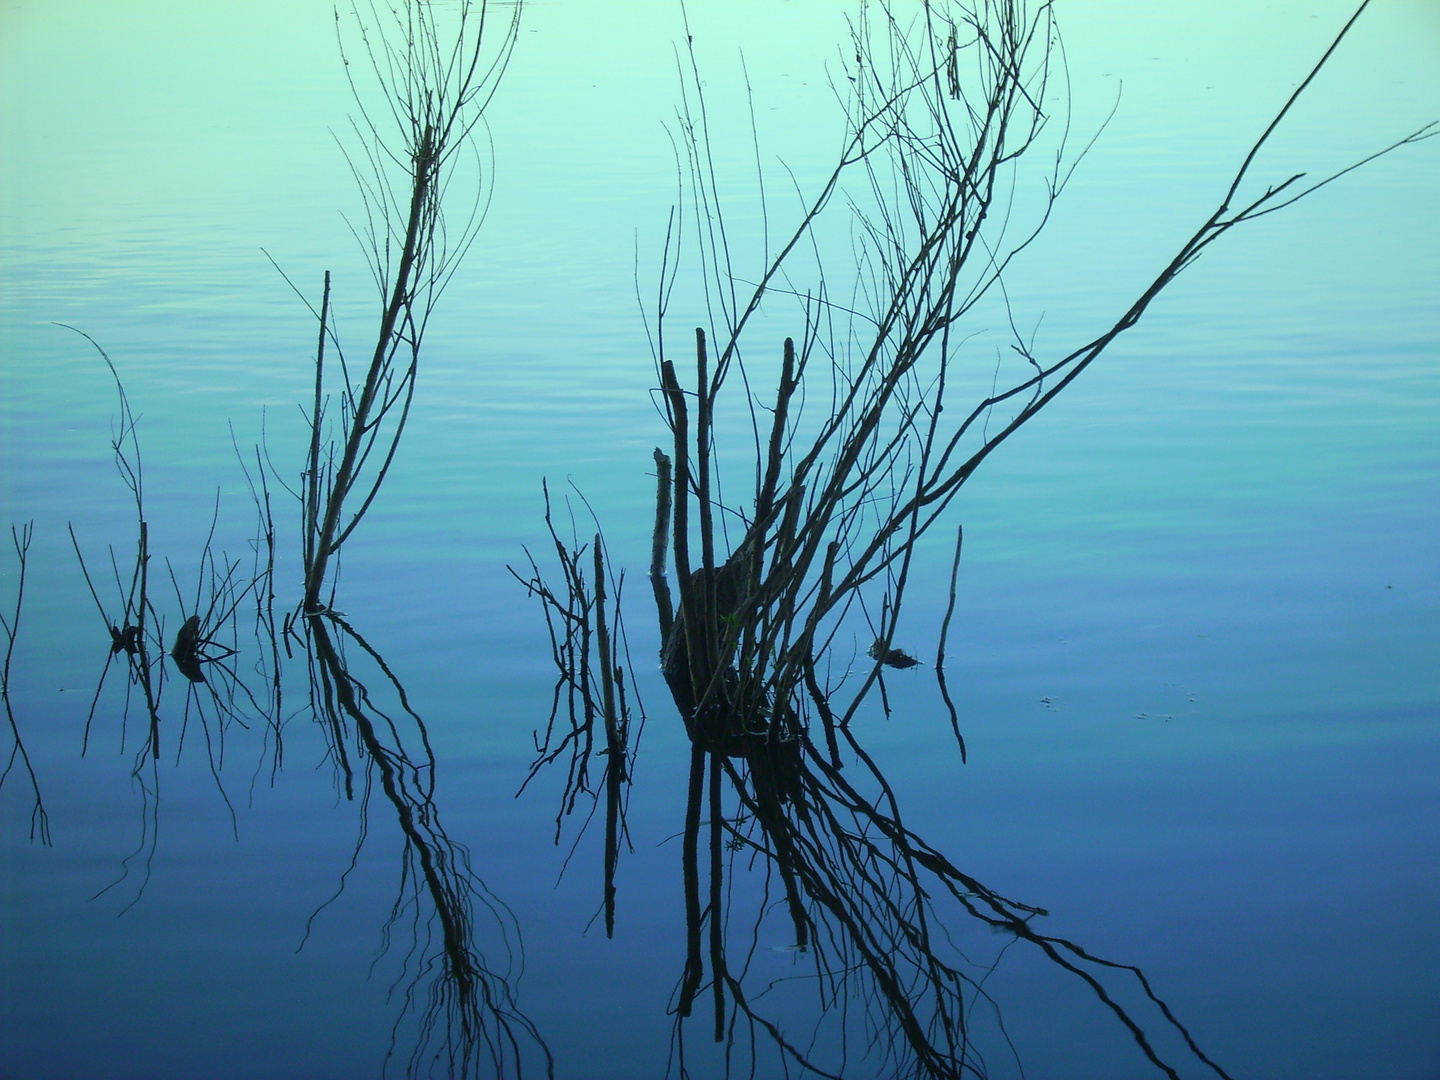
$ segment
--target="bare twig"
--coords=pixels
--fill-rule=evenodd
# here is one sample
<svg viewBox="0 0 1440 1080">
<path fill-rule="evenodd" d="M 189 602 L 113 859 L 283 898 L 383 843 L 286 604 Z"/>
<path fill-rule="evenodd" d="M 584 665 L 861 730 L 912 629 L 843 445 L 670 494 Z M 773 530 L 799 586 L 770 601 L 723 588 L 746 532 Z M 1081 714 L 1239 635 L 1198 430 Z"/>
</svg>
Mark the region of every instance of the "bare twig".
<svg viewBox="0 0 1440 1080">
<path fill-rule="evenodd" d="M 0 612 L 0 627 L 6 636 L 3 664 L 0 668 L 0 698 L 3 702 L 12 741 L 12 747 L 0 776 L 0 790 L 18 761 L 23 769 L 31 789 L 33 803 L 30 818 L 30 839 L 48 846 L 51 842 L 49 817 L 45 808 L 37 776 L 25 746 L 12 706 L 10 691 L 11 668 L 23 607 L 28 554 L 33 535 L 33 522 L 28 522 L 21 527 L 11 526 L 12 544 L 16 559 L 14 607 L 8 619 Z"/>
</svg>

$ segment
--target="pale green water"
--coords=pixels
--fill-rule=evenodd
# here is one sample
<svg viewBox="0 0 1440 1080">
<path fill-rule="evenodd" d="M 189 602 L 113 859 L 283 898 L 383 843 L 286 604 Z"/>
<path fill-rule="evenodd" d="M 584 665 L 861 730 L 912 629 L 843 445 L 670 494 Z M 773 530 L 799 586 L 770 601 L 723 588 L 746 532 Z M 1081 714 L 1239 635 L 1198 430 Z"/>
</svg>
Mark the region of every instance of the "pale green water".
<svg viewBox="0 0 1440 1080">
<path fill-rule="evenodd" d="M 1145 968 L 1213 1055 L 1237 1078 L 1430 1077 L 1440 1065 L 1436 846 L 1440 701 L 1440 225 L 1440 139 L 1379 162 L 1209 252 L 1069 394 L 988 462 L 955 508 L 967 536 L 952 662 L 972 757 L 959 767 L 927 683 L 901 684 L 896 718 L 872 733 L 910 807 L 910 822 L 995 888 L 1052 909 L 1057 931 Z M 106 645 L 64 534 L 69 520 L 89 550 L 128 543 L 129 507 L 108 455 L 114 386 L 87 345 L 50 321 L 79 325 L 114 356 L 141 424 L 155 547 L 189 574 L 219 487 L 225 544 L 243 551 L 250 511 L 225 424 L 248 446 L 265 420 L 276 459 L 298 463 L 313 327 L 260 248 L 314 296 L 324 268 L 335 271 L 341 332 L 367 333 L 371 288 L 343 219 L 356 202 L 334 140 L 349 109 L 326 6 L 44 3 L 0 8 L 1 484 L 6 521 L 37 523 L 13 696 L 54 818 L 55 849 L 26 847 L 24 789 L 5 785 L 2 1074 L 15 1077 L 377 1076 L 391 1024 L 386 972 L 365 978 L 395 886 L 394 835 L 379 824 L 348 890 L 296 955 L 306 916 L 333 891 L 356 834 L 353 809 L 335 801 L 316 741 L 297 730 L 288 769 L 244 806 L 255 751 L 237 750 L 238 845 L 199 758 L 167 768 L 155 878 L 141 903 L 117 921 L 126 897 L 89 900 L 133 847 L 140 817 L 111 704 L 86 760 L 79 734 Z M 511 799 L 552 681 L 540 620 L 503 568 L 540 539 L 539 480 L 572 478 L 601 513 L 613 552 L 638 574 L 648 551 L 649 450 L 662 435 L 633 278 L 648 290 L 675 183 L 669 139 L 679 13 L 667 3 L 534 3 L 490 118 L 497 167 L 490 220 L 437 315 L 401 460 L 345 564 L 346 606 L 406 680 L 434 734 L 449 827 L 525 929 L 528 963 L 520 999 L 555 1048 L 559 1077 L 662 1076 L 681 944 L 677 845 L 684 741 L 656 679 L 615 942 L 586 927 L 598 892 L 590 847 L 554 889 L 563 854 L 549 846 L 550 789 Z M 1243 151 L 1348 13 L 1342 4 L 1243 5 L 1063 4 L 1078 131 L 1092 131 L 1124 81 L 1120 110 L 1010 290 L 1044 345 L 1064 347 L 1109 321 L 1210 209 Z M 764 161 L 784 158 L 804 187 L 838 140 L 824 68 L 844 30 L 838 3 L 692 5 L 691 22 L 721 125 L 717 150 L 738 236 L 758 247 L 738 48 L 745 50 Z M 1440 19 L 1427 4 L 1376 1 L 1272 152 L 1266 176 L 1338 166 L 1440 115 Z M 1017 960 L 994 983 L 1030 1078 L 1144 1076 L 1132 1050 L 1072 987 Z M 913 610 L 918 636 L 938 621 L 946 553 L 939 541 Z M 630 614 L 642 668 L 655 647 L 643 595 Z M 773 216 L 790 211 L 778 166 L 770 166 Z"/>
</svg>

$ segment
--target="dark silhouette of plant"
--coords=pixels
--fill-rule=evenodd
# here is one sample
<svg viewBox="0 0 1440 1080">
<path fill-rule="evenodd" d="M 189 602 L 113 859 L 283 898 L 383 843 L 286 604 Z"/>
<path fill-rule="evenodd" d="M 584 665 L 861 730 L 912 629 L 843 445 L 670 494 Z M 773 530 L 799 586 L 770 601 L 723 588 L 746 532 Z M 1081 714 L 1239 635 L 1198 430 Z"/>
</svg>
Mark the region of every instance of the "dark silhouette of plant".
<svg viewBox="0 0 1440 1080">
<path fill-rule="evenodd" d="M 144 499 L 144 470 L 135 415 L 116 366 L 104 349 L 85 332 L 66 326 L 86 339 L 102 357 L 115 382 L 120 407 L 111 444 L 116 466 L 134 502 L 136 522 L 135 560 L 124 572 L 113 545 L 107 553 L 119 608 L 106 609 L 72 525 L 68 530 L 82 574 L 109 635 L 108 649 L 87 716 L 81 756 L 88 752 L 92 728 L 112 663 L 120 662 L 126 670 L 125 700 L 121 708 L 120 750 L 126 752 L 132 697 L 138 690 L 143 706 L 147 732 L 130 770 L 142 798 L 141 835 L 135 850 L 125 858 L 121 876 L 101 891 L 101 895 L 128 878 L 132 861 L 139 857 L 145 870 L 129 909 L 145 890 L 157 839 L 160 787 L 158 767 L 166 678 L 165 655 L 185 679 L 185 697 L 173 743 L 175 761 L 179 763 L 193 718 L 206 747 L 208 766 L 238 839 L 237 818 L 221 777 L 227 730 L 233 723 L 248 729 L 256 721 L 275 728 L 279 718 L 260 704 L 227 660 L 239 651 L 236 611 L 258 582 L 243 575 L 240 562 L 214 552 L 214 540 L 219 511 L 218 492 L 208 534 L 201 551 L 194 593 L 188 601 L 181 591 L 172 562 L 165 560 L 180 612 L 180 625 L 167 651 L 164 617 L 157 609 L 150 585 L 150 535 Z"/>
<path fill-rule="evenodd" d="M 383 12 L 371 2 L 364 18 L 356 8 L 354 22 L 361 45 L 354 59 L 369 66 L 381 95 L 377 104 L 358 88 L 342 37 L 341 48 L 359 116 L 351 121 L 360 152 L 348 158 L 364 204 L 366 222 L 358 233 L 383 303 L 375 342 L 364 371 L 355 380 L 329 324 L 330 279 L 327 272 L 321 310 L 309 459 L 303 486 L 305 614 L 321 612 L 330 564 L 373 503 L 393 461 L 408 418 L 423 335 L 437 301 L 478 232 L 488 200 L 489 187 L 477 181 L 472 202 L 458 229 L 449 231 L 443 203 L 459 157 L 469 154 L 478 170 L 481 163 L 474 136 L 513 51 L 522 7 L 518 3 L 493 27 L 489 3 L 462 0 L 449 20 L 439 18 L 429 0 L 411 0 Z M 326 339 L 334 343 L 338 359 L 337 416 L 328 416 L 330 384 L 337 372 L 326 368 Z M 325 436 L 330 422 L 337 423 L 333 441 Z"/>
<path fill-rule="evenodd" d="M 969 1019 L 988 969 L 966 963 L 944 930 L 957 913 L 1014 936 L 1087 983 L 1164 1075 L 1179 1076 L 1146 1032 L 1151 1022 L 1120 1001 L 1110 979 L 1133 976 L 1149 1005 L 1203 1065 L 1224 1077 L 1138 971 L 1039 930 L 1044 910 L 1006 898 L 968 875 L 907 827 L 891 785 L 857 736 L 853 722 L 877 694 L 887 714 L 886 670 L 919 665 L 896 641 L 917 548 L 982 462 L 1088 367 L 1205 248 L 1234 227 L 1290 205 L 1362 163 L 1313 182 L 1300 173 L 1252 191 L 1247 178 L 1257 155 L 1365 7 L 1364 3 L 1246 155 L 1216 208 L 1129 307 L 1101 335 L 1061 356 L 1041 355 L 1015 328 L 1011 359 L 975 372 L 967 317 L 993 295 L 1008 315 L 1004 274 L 1041 231 L 1083 152 L 1072 154 L 1052 5 L 935 0 L 902 17 L 900 3 L 867 4 L 852 24 L 846 69 L 848 131 L 839 161 L 778 251 L 749 275 L 733 265 L 692 38 L 678 128 L 686 206 L 668 230 L 653 325 L 661 404 L 672 444 L 655 452 L 659 488 L 650 573 L 659 622 L 662 670 L 692 745 L 682 853 L 687 955 L 674 1002 L 680 1075 L 686 1076 L 685 1023 L 708 991 L 713 1034 L 730 1068 L 738 1038 L 768 1037 L 801 1070 L 838 1076 L 856 1029 L 887 1075 L 939 1078 L 986 1075 Z M 825 1023 L 837 1031 L 838 1065 L 764 1013 L 745 977 L 774 888 L 798 952 L 810 956 Z M 596 629 L 575 552 L 557 543 L 567 589 L 528 582 L 563 628 L 556 654 L 563 686 L 584 686 L 594 663 L 582 647 Z M 689 359 L 677 362 L 667 330 L 684 239 L 694 243 L 711 328 L 696 328 Z M 746 935 L 731 928 L 735 871 L 744 864 L 764 870 L 763 900 Z M 752 342 L 774 324 L 776 302 L 793 302 L 798 329 L 779 350 Z M 1043 195 L 1029 211 L 1015 196 L 1019 166 L 1039 161 Z M 963 760 L 965 746 L 943 676 L 948 611 L 933 665 Z M 853 269 L 835 276 L 821 254 L 837 234 L 850 238 Z M 587 745 L 600 710 L 587 707 L 565 739 Z M 1431 124 L 1364 160 L 1435 134 Z M 971 403 L 957 397 L 982 377 L 990 390 Z M 949 600 L 953 611 L 961 538 L 957 530 Z M 596 537 L 594 582 L 609 577 Z M 737 454 L 735 436 L 748 426 L 749 455 Z M 747 497 L 733 495 L 737 460 Z M 779 351 L 774 367 L 756 358 Z"/>
<path fill-rule="evenodd" d="M 436 762 L 423 719 L 412 708 L 403 685 L 386 662 L 341 615 L 333 612 L 303 621 L 313 716 L 331 731 L 332 745 L 341 754 L 348 797 L 353 797 L 351 754 L 362 763 L 359 798 L 364 823 L 355 858 L 367 834 L 376 785 L 395 815 L 403 838 L 400 891 L 382 935 L 389 949 L 394 928 L 407 926 L 412 938 L 392 991 L 402 1000 L 392 1033 L 390 1055 L 395 1054 L 406 1020 L 415 1019 L 418 1033 L 405 1064 L 407 1076 L 440 1075 L 453 1078 L 523 1076 L 528 1062 L 542 1061 L 547 1076 L 554 1073 L 549 1051 L 534 1024 L 517 1009 L 512 986 L 522 953 L 519 926 L 511 912 L 472 871 L 468 850 L 448 836 L 435 802 Z M 381 684 L 396 703 L 387 710 L 361 678 L 346 650 L 353 645 L 362 660 L 381 674 Z M 481 953 L 477 916 L 487 925 L 505 959 L 497 970 Z"/>
<path fill-rule="evenodd" d="M 32 808 L 30 818 L 30 838 L 32 842 L 38 838 L 42 844 L 51 845 L 49 818 L 44 805 L 37 776 L 26 749 L 12 706 L 10 695 L 11 666 L 23 608 L 28 554 L 33 535 L 33 521 L 21 527 L 11 526 L 12 544 L 16 557 L 14 607 L 8 619 L 0 612 L 0 628 L 6 637 L 3 663 L 0 667 L 0 699 L 3 703 L 12 741 L 12 747 L 0 777 L 0 790 L 18 762 L 24 771 L 32 793 Z"/>
<path fill-rule="evenodd" d="M 535 736 L 536 757 L 522 786 L 522 792 L 542 769 L 568 754 L 567 774 L 554 834 L 558 845 L 565 818 L 573 813 L 580 798 L 588 794 L 596 805 L 603 789 L 605 801 L 602 902 L 607 937 L 613 937 L 616 905 L 615 881 L 622 841 L 629 842 L 625 819 L 633 761 L 644 725 L 643 705 L 639 717 L 632 717 L 627 686 L 635 683 L 620 612 L 624 575 L 609 581 L 602 537 L 597 530 L 589 550 L 576 539 L 573 519 L 569 545 L 556 533 L 547 486 L 545 522 L 562 571 L 563 592 L 547 585 L 534 557 L 528 550 L 530 578 L 510 571 L 541 602 L 558 674 L 546 728 Z M 603 757 L 603 771 L 598 784 L 591 780 L 590 769 L 595 757 Z M 556 730 L 562 716 L 569 728 Z"/>
<path fill-rule="evenodd" d="M 155 628 L 158 620 L 149 590 L 149 531 L 145 508 L 143 461 L 138 440 L 136 420 L 118 372 L 108 353 L 88 334 L 76 328 L 59 324 L 85 338 L 98 352 L 114 379 L 120 407 L 111 444 L 117 470 L 134 501 L 136 517 L 136 556 L 126 585 L 113 546 L 109 549 L 111 568 L 121 603 L 119 614 L 113 617 L 100 599 L 72 524 L 68 530 L 86 583 L 110 635 L 110 649 L 88 714 L 82 753 L 88 749 L 90 729 L 111 662 L 124 653 L 130 681 L 127 687 L 126 708 L 122 714 L 122 749 L 124 740 L 123 721 L 128 718 L 129 688 L 138 686 L 143 693 L 148 723 L 147 749 L 152 760 L 160 756 L 160 725 L 159 702 L 165 674 L 159 663 L 163 630 Z"/>
<path fill-rule="evenodd" d="M 551 1073 L 550 1054 L 534 1025 L 516 1007 L 511 984 L 522 955 L 518 923 L 472 870 L 467 850 L 448 836 L 435 805 L 437 763 L 424 721 L 412 708 L 400 679 L 335 607 L 338 556 L 380 492 L 407 425 L 425 330 L 441 294 L 481 226 L 489 190 L 474 136 L 516 44 L 520 4 L 496 20 L 488 3 L 464 0 L 446 12 L 426 0 L 410 0 L 393 8 L 353 8 L 356 49 L 340 44 L 359 116 L 351 121 L 359 149 L 347 156 L 364 204 L 365 222 L 357 233 L 383 302 L 375 342 L 363 371 L 352 371 L 331 322 L 331 275 L 326 272 L 317 319 L 319 324 L 306 465 L 296 495 L 302 516 L 303 595 L 295 613 L 275 625 L 273 580 L 274 528 L 268 479 L 284 484 L 264 450 L 256 449 L 254 475 L 246 468 L 259 515 L 261 541 L 267 553 L 264 597 L 257 592 L 256 622 L 273 644 L 262 662 L 277 716 L 282 698 L 280 649 L 298 645 L 308 670 L 309 714 L 325 733 L 340 790 L 360 804 L 362 825 L 356 858 L 367 834 L 376 785 L 395 814 L 403 839 L 400 893 L 382 934 L 388 949 L 395 927 L 408 927 L 412 937 L 393 991 L 402 999 L 389 1051 L 393 1058 L 409 1020 L 418 1030 L 406 1063 L 407 1075 L 519 1077 L 538 1060 Z M 465 158 L 477 169 L 473 198 L 457 230 L 448 229 L 444 201 Z M 492 927 L 505 962 L 494 968 L 481 952 L 477 916 Z M 383 706 L 355 669 L 356 659 L 381 673 L 379 685 L 395 704 Z M 351 61 L 368 67 L 380 93 L 375 101 L 356 84 Z"/>
</svg>

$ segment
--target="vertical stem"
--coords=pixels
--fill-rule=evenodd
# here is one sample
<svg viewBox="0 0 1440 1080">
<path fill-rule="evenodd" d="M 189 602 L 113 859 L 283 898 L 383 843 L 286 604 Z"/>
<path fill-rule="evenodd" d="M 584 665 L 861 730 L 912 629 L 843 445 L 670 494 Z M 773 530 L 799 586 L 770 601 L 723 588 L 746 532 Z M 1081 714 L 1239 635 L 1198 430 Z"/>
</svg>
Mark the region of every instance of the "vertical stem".
<svg viewBox="0 0 1440 1080">
<path fill-rule="evenodd" d="M 144 675 L 142 683 L 146 695 L 150 721 L 151 756 L 158 761 L 160 755 L 158 710 L 152 688 L 145 634 L 145 623 L 148 606 L 148 525 L 143 519 L 139 523 L 138 556 L 138 567 L 140 576 L 136 628 L 136 639 L 139 646 L 140 665 Z"/>
<path fill-rule="evenodd" d="M 659 619 L 660 639 L 663 647 L 670 635 L 673 623 L 673 600 L 665 579 L 666 549 L 668 545 L 670 518 L 672 502 L 670 459 L 658 447 L 653 451 L 657 470 L 657 494 L 655 523 L 652 538 L 652 555 L 649 575 L 656 602 Z"/>
<path fill-rule="evenodd" d="M 625 765 L 623 743 L 616 709 L 610 637 L 605 615 L 605 568 L 601 535 L 597 533 L 594 539 L 594 600 L 597 642 L 601 675 L 603 707 L 607 746 L 606 784 L 607 790 L 607 808 L 604 855 L 604 910 L 607 937 L 613 937 L 615 898 L 614 877 L 618 856 L 618 820 L 620 785 Z"/>
<path fill-rule="evenodd" d="M 764 569 L 765 550 L 782 466 L 789 401 L 797 386 L 794 374 L 795 354 L 793 338 L 786 337 L 784 344 L 782 368 L 763 476 L 756 497 L 755 517 L 747 536 L 750 579 L 758 588 L 766 582 Z M 755 649 L 755 620 L 746 618 L 740 668 L 743 679 L 750 679 Z M 762 600 L 761 620 L 768 618 L 768 600 Z M 782 586 L 777 574 L 770 583 L 771 587 Z M 762 595 L 771 595 L 768 590 L 762 590 Z"/>
<path fill-rule="evenodd" d="M 355 482 L 361 447 L 371 426 L 371 410 L 384 375 L 389 368 L 389 359 L 401 314 L 410 304 L 412 274 L 423 253 L 425 212 L 436 176 L 438 148 L 432 145 L 433 133 L 427 128 L 415 157 L 412 194 L 404 244 L 360 398 L 354 405 L 341 461 L 334 474 L 326 504 L 325 516 L 316 541 L 313 561 L 306 569 L 305 611 L 313 614 L 321 609 L 319 598 L 329 560 L 337 546 L 336 537 L 346 498 Z"/>
<path fill-rule="evenodd" d="M 707 348 L 704 329 L 696 327 L 697 403 L 696 432 L 696 490 L 700 521 L 700 533 L 702 552 L 702 570 L 703 604 L 701 608 L 704 640 L 691 639 L 691 650 L 703 647 L 705 659 L 704 669 L 707 685 L 719 668 L 719 631 L 710 474 L 711 410 L 712 401 L 709 388 Z"/>
<path fill-rule="evenodd" d="M 785 432 L 789 401 L 796 387 L 794 376 L 795 352 L 793 339 L 786 337 L 784 344 L 781 379 L 777 392 L 776 408 L 769 441 L 765 475 L 762 486 L 757 498 L 755 528 L 762 537 L 767 530 L 777 491 L 782 462 Z M 757 559 L 763 546 L 757 544 Z"/>
<path fill-rule="evenodd" d="M 673 543 L 676 571 L 683 606 L 688 601 L 690 566 L 688 544 L 688 411 L 671 362 L 666 360 L 662 365 L 662 387 L 670 404 L 672 416 L 671 424 L 674 437 L 674 528 Z"/>
<path fill-rule="evenodd" d="M 697 608 L 701 601 L 693 589 L 688 541 L 688 508 L 689 486 L 688 451 L 688 410 L 672 364 L 669 360 L 662 362 L 662 387 L 670 406 L 672 428 L 675 442 L 673 528 L 672 540 L 684 635 L 687 671 L 676 678 L 688 678 L 688 714 L 684 718 L 694 740 L 700 733 L 695 711 L 701 694 L 709 682 L 709 677 L 697 668 L 698 643 L 702 641 L 700 617 Z"/>
<path fill-rule="evenodd" d="M 724 925 L 722 917 L 722 883 L 723 879 L 721 773 L 720 756 L 712 755 L 710 767 L 709 813 L 710 817 L 710 864 L 709 929 L 710 958 L 714 1001 L 715 1043 L 723 1042 L 725 1013 L 724 986 L 725 963 L 724 958 Z"/>
<path fill-rule="evenodd" d="M 677 1008 L 680 1017 L 688 1017 L 703 974 L 703 962 L 701 948 L 701 915 L 698 873 L 698 838 L 705 774 L 706 754 L 699 739 L 693 739 L 687 809 L 682 855 L 686 920 L 686 961 Z"/>
<path fill-rule="evenodd" d="M 331 275 L 328 269 L 325 273 L 317 352 L 313 409 L 311 418 L 312 432 L 308 460 L 308 478 L 306 502 L 306 531 L 304 541 L 304 562 L 307 573 L 315 561 L 320 497 L 320 456 L 323 392 L 323 369 L 331 285 Z"/>
</svg>

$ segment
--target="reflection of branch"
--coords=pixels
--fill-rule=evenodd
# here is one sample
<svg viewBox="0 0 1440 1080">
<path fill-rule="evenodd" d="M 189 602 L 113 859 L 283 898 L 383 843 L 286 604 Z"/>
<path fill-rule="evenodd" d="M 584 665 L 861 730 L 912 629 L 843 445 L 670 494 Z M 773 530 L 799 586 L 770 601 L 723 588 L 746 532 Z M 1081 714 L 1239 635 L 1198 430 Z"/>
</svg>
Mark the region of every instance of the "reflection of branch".
<svg viewBox="0 0 1440 1080">
<path fill-rule="evenodd" d="M 3 703 L 12 739 L 12 747 L 5 766 L 0 773 L 0 790 L 18 760 L 26 773 L 33 794 L 33 803 L 30 819 L 30 838 L 32 842 L 37 838 L 46 846 L 51 843 L 48 815 L 44 807 L 37 777 L 25 747 L 10 699 L 10 680 L 11 666 L 23 605 L 28 552 L 33 535 L 33 522 L 28 522 L 18 530 L 12 523 L 11 529 L 12 541 L 17 560 L 16 585 L 14 608 L 9 620 L 0 612 L 0 624 L 6 639 L 3 665 L 0 669 L 0 699 Z"/>
<path fill-rule="evenodd" d="M 116 466 L 134 501 L 137 526 L 136 557 L 128 588 L 122 582 L 113 547 L 110 552 L 115 581 L 122 602 L 119 618 L 109 617 L 91 578 L 72 525 L 69 532 L 86 584 L 108 629 L 112 647 L 99 680 L 86 725 L 85 746 L 110 660 L 123 651 L 129 664 L 132 682 L 143 688 L 149 725 L 149 750 L 152 758 L 159 758 L 159 695 L 163 680 L 163 667 L 157 676 L 148 652 L 151 632 L 146 622 L 155 614 L 148 592 L 149 536 L 144 504 L 143 461 L 138 440 L 137 424 L 117 368 L 105 350 L 90 335 L 75 327 L 56 323 L 84 337 L 100 355 L 115 382 L 121 412 L 111 442 Z M 152 643 L 160 645 L 158 633 Z"/>
<path fill-rule="evenodd" d="M 141 858 L 145 871 L 138 890 L 125 909 L 137 902 L 147 883 L 158 834 L 160 737 L 165 686 L 165 629 L 150 590 L 150 533 L 144 502 L 144 473 L 136 418 L 115 364 L 93 337 L 70 326 L 96 349 L 113 377 L 120 407 L 111 442 L 116 467 L 134 502 L 136 527 L 134 564 L 123 574 L 114 547 L 109 548 L 112 578 L 119 606 L 112 612 L 102 600 L 72 524 L 69 533 L 84 580 L 109 636 L 109 648 L 87 716 L 81 755 L 88 752 L 91 731 L 111 665 L 118 660 L 126 667 L 125 699 L 121 711 L 121 753 L 126 750 L 132 693 L 138 688 L 144 704 L 147 734 L 132 763 L 131 774 L 141 795 L 141 835 L 117 879 L 100 892 L 106 892 L 128 878 L 132 860 Z M 201 551 L 194 594 L 187 602 L 169 559 L 165 560 L 180 612 L 180 624 L 167 654 L 185 679 L 186 693 L 173 750 L 178 765 L 193 718 L 205 743 L 208 767 L 238 837 L 236 814 L 221 779 L 227 729 L 232 722 L 248 728 L 247 718 L 269 714 L 226 661 L 240 650 L 235 612 L 261 579 L 269 581 L 271 564 L 248 580 L 240 571 L 240 561 L 214 555 L 214 542 L 219 510 L 218 493 L 207 536 Z"/>
<path fill-rule="evenodd" d="M 909 24 L 887 2 L 864 8 L 851 28 L 850 98 L 845 150 L 786 242 L 742 291 L 716 181 L 702 79 L 690 47 L 678 132 L 706 308 L 712 326 L 695 328 L 693 360 L 675 357 L 664 332 L 681 240 L 668 229 L 653 338 L 660 396 L 674 449 L 655 452 L 660 482 L 649 570 L 661 632 L 663 673 L 693 746 L 681 860 L 686 914 L 686 958 L 675 1001 L 678 1031 L 708 986 L 714 997 L 714 1039 L 729 1048 L 742 1017 L 807 1069 L 821 1066 L 758 1014 L 724 934 L 733 851 L 747 851 L 778 879 L 796 947 L 813 953 L 826 1007 L 863 1001 L 875 1040 L 903 1075 L 948 1078 L 985 1072 L 965 1020 L 979 984 L 946 953 L 936 900 L 1024 941 L 1086 983 L 1129 1031 L 1152 1066 L 1176 1076 L 1102 977 L 1129 972 L 1199 1060 L 1223 1077 L 1137 971 L 1033 929 L 1041 910 L 1009 900 L 967 876 L 903 825 L 897 801 L 851 726 L 868 702 L 890 713 L 886 669 L 918 665 L 896 641 L 918 544 L 987 456 L 1074 381 L 1204 249 L 1233 227 L 1284 207 L 1349 170 L 1300 190 L 1297 175 L 1246 198 L 1239 194 L 1256 156 L 1354 22 L 1353 18 L 1247 154 L 1217 209 L 1106 332 L 1058 359 L 1042 360 L 1018 331 L 1004 289 L 1006 269 L 1041 233 L 1080 156 L 1066 151 L 1069 127 L 1052 5 L 932 2 Z M 721 479 L 722 392 L 738 373 L 753 446 L 753 502 L 725 501 Z M 967 373 L 964 318 L 994 292 L 1010 317 L 1016 355 L 990 372 Z M 803 330 L 778 351 L 772 400 L 757 397 L 755 327 L 768 295 L 798 299 Z M 847 295 L 832 301 L 837 284 L 819 255 L 837 206 L 855 258 Z M 961 542 L 958 534 L 934 671 L 963 758 L 959 718 L 943 677 L 945 645 L 954 608 Z M 1014 200 L 1018 163 L 1039 158 L 1043 196 L 1024 223 Z M 983 377 L 991 389 L 975 404 L 955 403 L 961 388 Z M 1430 124 L 1379 153 L 1432 136 Z M 743 524 L 739 537 L 725 535 L 726 520 Z M 858 640 L 871 659 L 853 666 Z M 1055 135 L 1053 158 L 1040 142 Z"/>
<path fill-rule="evenodd" d="M 947 604 L 939 635 L 934 669 L 938 688 L 949 716 L 953 733 L 957 741 L 962 763 L 967 760 L 966 744 L 960 729 L 958 713 L 949 693 L 944 664 L 949 630 L 955 607 L 957 594 L 957 582 L 963 543 L 963 527 L 957 526 L 956 545 L 951 570 Z"/>
<path fill-rule="evenodd" d="M 605 829 L 602 896 L 607 936 L 614 936 L 615 880 L 621 841 L 628 836 L 625 821 L 631 766 L 643 726 L 643 713 L 632 729 L 625 674 L 630 662 L 619 606 L 623 595 L 623 574 L 613 582 L 614 597 L 607 592 L 608 569 L 601 536 L 597 531 L 591 549 L 592 578 L 586 580 L 585 547 L 573 538 L 569 546 L 556 534 L 547 486 L 545 520 L 562 571 L 563 595 L 545 582 L 532 555 L 528 580 L 511 568 L 512 575 L 540 600 L 559 677 L 553 691 L 550 714 L 543 734 L 535 733 L 536 756 L 521 790 L 543 769 L 570 751 L 567 775 L 556 820 L 557 844 L 564 818 L 572 814 L 581 795 L 599 796 L 589 777 L 592 757 L 602 755 L 605 762 L 600 784 L 605 793 Z M 563 711 L 569 729 L 562 733 L 555 730 Z"/>
<path fill-rule="evenodd" d="M 419 1000 L 419 1038 L 409 1058 L 409 1073 L 416 1076 L 428 1062 L 445 1061 L 449 1077 L 523 1076 L 525 1062 L 540 1053 L 551 1073 L 550 1054 L 534 1025 L 516 1007 L 507 971 L 518 963 L 519 929 L 514 917 L 473 872 L 466 849 L 448 837 L 434 801 L 435 762 L 423 720 L 410 708 L 403 686 L 376 651 L 342 619 L 333 615 L 304 619 L 312 676 L 312 709 L 336 739 L 355 743 L 365 771 L 362 797 L 366 807 L 374 778 L 393 809 L 403 837 L 401 890 L 386 928 L 386 938 L 406 910 L 413 907 L 415 927 L 440 923 L 439 949 L 432 951 L 428 932 L 406 956 L 405 969 L 415 974 L 402 993 L 403 1008 L 395 1023 L 393 1039 Z M 421 743 L 417 753 L 407 749 L 398 718 L 378 708 L 368 687 L 355 676 L 344 653 L 344 643 L 351 642 L 380 669 Z M 477 900 L 498 930 L 508 959 L 502 970 L 490 969 L 476 942 L 475 911 Z M 430 987 L 421 995 L 420 984 L 428 978 Z M 421 914 L 424 901 L 432 914 Z"/>
</svg>

